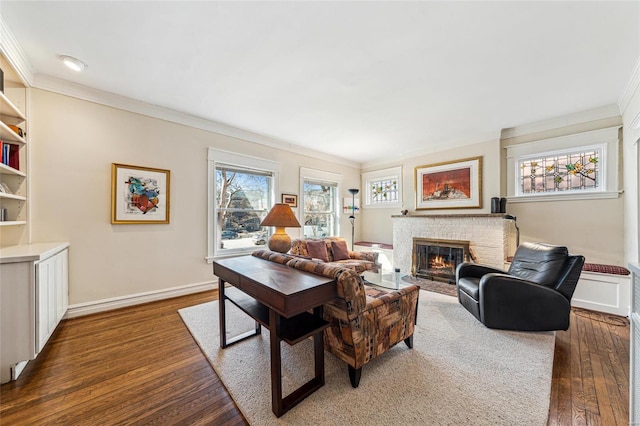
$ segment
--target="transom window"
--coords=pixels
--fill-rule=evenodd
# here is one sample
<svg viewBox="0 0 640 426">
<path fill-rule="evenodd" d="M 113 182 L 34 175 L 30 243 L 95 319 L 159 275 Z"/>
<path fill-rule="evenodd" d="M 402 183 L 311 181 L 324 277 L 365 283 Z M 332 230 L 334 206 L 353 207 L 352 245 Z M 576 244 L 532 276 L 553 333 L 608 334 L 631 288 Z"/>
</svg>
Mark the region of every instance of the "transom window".
<svg viewBox="0 0 640 426">
<path fill-rule="evenodd" d="M 507 165 L 507 195 L 510 202 L 527 202 L 531 201 L 610 198 L 618 197 L 618 163 L 619 127 L 613 127 L 505 146 Z"/>
<path fill-rule="evenodd" d="M 369 207 L 382 207 L 386 208 L 393 207 L 400 207 L 402 204 L 402 167 L 395 167 L 387 169 L 371 172 L 363 173 L 362 176 L 364 192 L 363 196 L 364 200 L 364 206 Z"/>
<path fill-rule="evenodd" d="M 520 161 L 520 190 L 522 194 L 542 193 L 547 192 L 594 190 L 600 188 L 600 169 L 599 160 L 602 156 L 602 150 L 598 148 L 585 151 L 574 151 L 549 155 L 543 155 Z"/>
</svg>

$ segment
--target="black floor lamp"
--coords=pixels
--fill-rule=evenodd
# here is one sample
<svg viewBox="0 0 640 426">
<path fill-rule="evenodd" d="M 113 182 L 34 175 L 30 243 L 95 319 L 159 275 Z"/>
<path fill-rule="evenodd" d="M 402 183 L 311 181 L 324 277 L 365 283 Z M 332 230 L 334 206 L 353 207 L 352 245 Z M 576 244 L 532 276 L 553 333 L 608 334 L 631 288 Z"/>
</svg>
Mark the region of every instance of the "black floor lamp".
<svg viewBox="0 0 640 426">
<path fill-rule="evenodd" d="M 352 241 L 351 248 L 353 252 L 354 248 L 354 243 L 355 221 L 355 195 L 359 193 L 359 189 L 348 189 L 348 190 L 352 195 L 352 211 L 350 216 L 349 217 L 350 223 L 351 221 L 352 231 Z"/>
</svg>

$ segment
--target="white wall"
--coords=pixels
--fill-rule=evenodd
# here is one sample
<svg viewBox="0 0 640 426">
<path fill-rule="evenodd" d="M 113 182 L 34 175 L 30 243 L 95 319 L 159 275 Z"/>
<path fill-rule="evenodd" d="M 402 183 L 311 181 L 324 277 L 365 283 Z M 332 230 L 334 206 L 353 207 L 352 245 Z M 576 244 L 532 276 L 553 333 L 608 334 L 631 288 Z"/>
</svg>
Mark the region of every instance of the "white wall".
<svg viewBox="0 0 640 426">
<path fill-rule="evenodd" d="M 625 262 L 640 262 L 639 234 L 640 234 L 638 213 L 639 205 L 639 195 L 640 175 L 638 170 L 640 166 L 640 157 L 638 144 L 640 144 L 640 59 L 636 67 L 636 72 L 629 85 L 629 91 L 632 95 L 628 103 L 624 105 L 623 118 L 623 178 L 625 191 L 624 206 L 624 221 L 625 237 L 624 241 L 625 255 Z"/>
<path fill-rule="evenodd" d="M 342 198 L 348 196 L 347 188 L 359 186 L 360 176 L 358 169 L 281 150 L 85 101 L 38 89 L 31 89 L 30 167 L 32 238 L 33 242 L 70 241 L 70 305 L 81 304 L 130 295 L 213 281 L 212 268 L 205 260 L 207 252 L 207 148 L 211 147 L 244 153 L 280 162 L 279 192 L 298 194 L 300 166 L 343 174 Z M 167 225 L 114 225 L 110 224 L 111 182 L 111 166 L 113 162 L 171 170 L 171 223 Z M 344 216 L 341 221 L 342 236 L 350 237 L 350 223 Z M 292 237 L 298 236 L 296 229 L 287 229 Z"/>
<path fill-rule="evenodd" d="M 500 140 L 494 140 L 470 145 L 464 147 L 426 154 L 408 158 L 403 161 L 364 169 L 363 172 L 372 171 L 402 165 L 403 169 L 403 208 L 409 210 L 409 215 L 419 214 L 424 215 L 441 214 L 490 213 L 490 198 L 500 195 Z M 476 209 L 415 210 L 416 203 L 415 194 L 415 167 L 419 166 L 463 159 L 478 156 L 483 156 L 482 185 L 482 209 Z M 392 215 L 400 215 L 400 209 L 363 208 L 361 222 L 365 224 L 359 229 L 362 240 L 380 243 L 393 244 Z"/>
</svg>

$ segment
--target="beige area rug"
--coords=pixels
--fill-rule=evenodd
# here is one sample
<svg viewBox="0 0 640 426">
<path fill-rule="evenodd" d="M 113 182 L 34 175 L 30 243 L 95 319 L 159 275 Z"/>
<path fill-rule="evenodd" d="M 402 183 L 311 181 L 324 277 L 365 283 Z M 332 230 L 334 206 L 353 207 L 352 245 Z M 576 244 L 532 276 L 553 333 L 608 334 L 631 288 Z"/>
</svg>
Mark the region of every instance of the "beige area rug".
<svg viewBox="0 0 640 426">
<path fill-rule="evenodd" d="M 269 344 L 269 331 L 263 328 L 262 334 L 223 350 L 219 347 L 218 301 L 182 309 L 178 312 L 244 415 L 251 425 L 524 425 L 547 425 L 555 336 L 554 332 L 534 333 L 492 330 L 483 326 L 452 297 L 421 290 L 413 350 L 402 343 L 363 367 L 361 382 L 357 389 L 351 388 L 346 365 L 334 356 L 325 352 L 325 385 L 279 419 L 271 412 Z M 308 339 L 294 346 L 282 342 L 283 366 L 283 387 L 285 395 L 301 383 L 313 377 L 312 341 Z M 253 329 L 253 321 L 228 302 L 227 320 L 230 336 Z"/>
</svg>

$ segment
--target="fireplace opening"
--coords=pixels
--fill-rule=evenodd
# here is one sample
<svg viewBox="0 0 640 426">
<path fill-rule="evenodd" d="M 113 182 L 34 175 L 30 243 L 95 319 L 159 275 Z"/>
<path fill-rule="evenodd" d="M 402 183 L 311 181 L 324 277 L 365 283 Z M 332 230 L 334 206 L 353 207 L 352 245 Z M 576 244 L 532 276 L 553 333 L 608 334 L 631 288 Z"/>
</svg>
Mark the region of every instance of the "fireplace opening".
<svg viewBox="0 0 640 426">
<path fill-rule="evenodd" d="M 461 263 L 469 259 L 469 241 L 413 238 L 412 267 L 411 273 L 413 276 L 446 282 L 450 284 L 455 284 L 455 275 L 456 267 Z"/>
</svg>

